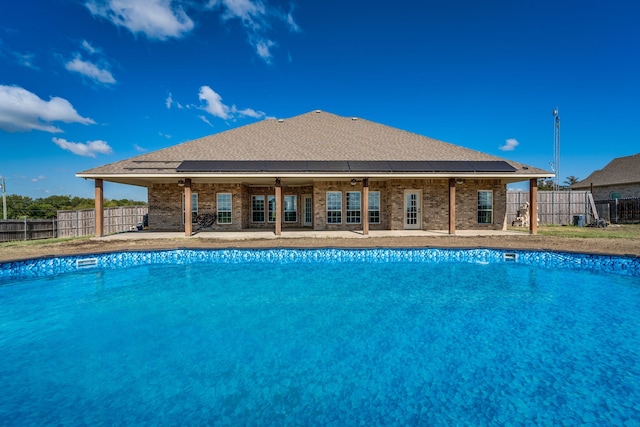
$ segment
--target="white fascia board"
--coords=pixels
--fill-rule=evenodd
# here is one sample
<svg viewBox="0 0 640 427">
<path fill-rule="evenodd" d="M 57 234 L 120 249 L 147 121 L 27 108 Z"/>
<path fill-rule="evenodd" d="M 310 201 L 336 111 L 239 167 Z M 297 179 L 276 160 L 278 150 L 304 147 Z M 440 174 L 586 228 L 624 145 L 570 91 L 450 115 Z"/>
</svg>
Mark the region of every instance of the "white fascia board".
<svg viewBox="0 0 640 427">
<path fill-rule="evenodd" d="M 505 174 L 494 174 L 444 173 L 408 173 L 404 174 L 380 173 L 364 173 L 327 173 L 313 174 L 291 173 L 256 173 L 244 174 L 240 173 L 232 174 L 190 173 L 146 174 L 87 174 L 77 173 L 75 177 L 94 179 L 107 178 L 148 179 L 167 179 L 188 178 L 195 179 L 199 178 L 234 179 L 242 178 L 244 179 L 278 177 L 278 178 L 335 179 L 348 179 L 366 177 L 372 179 L 412 179 L 457 178 L 480 179 L 506 179 L 519 178 L 523 179 L 555 177 L 555 174 L 546 174 L 542 173 L 536 174 Z"/>
</svg>

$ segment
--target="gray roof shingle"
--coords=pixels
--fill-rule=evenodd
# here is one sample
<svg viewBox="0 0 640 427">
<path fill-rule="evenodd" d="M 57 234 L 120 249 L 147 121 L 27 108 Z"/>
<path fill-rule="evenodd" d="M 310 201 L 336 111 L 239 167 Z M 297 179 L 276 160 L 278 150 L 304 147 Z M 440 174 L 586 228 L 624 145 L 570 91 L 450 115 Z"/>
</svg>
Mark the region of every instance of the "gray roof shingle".
<svg viewBox="0 0 640 427">
<path fill-rule="evenodd" d="M 615 158 L 602 169 L 593 172 L 585 179 L 571 186 L 571 188 L 577 189 L 582 188 L 589 188 L 592 183 L 595 186 L 601 186 L 623 184 L 640 183 L 640 153 L 630 156 Z"/>
<path fill-rule="evenodd" d="M 398 161 L 421 160 L 432 161 L 445 160 L 468 161 L 489 161 L 504 160 L 515 168 L 518 173 L 542 174 L 546 171 L 438 140 L 359 118 L 344 117 L 321 111 L 314 111 L 287 119 L 269 119 L 173 146 L 163 149 L 81 172 L 77 175 L 158 174 L 174 173 L 183 160 L 216 160 L 220 161 L 257 160 L 284 161 Z"/>
</svg>

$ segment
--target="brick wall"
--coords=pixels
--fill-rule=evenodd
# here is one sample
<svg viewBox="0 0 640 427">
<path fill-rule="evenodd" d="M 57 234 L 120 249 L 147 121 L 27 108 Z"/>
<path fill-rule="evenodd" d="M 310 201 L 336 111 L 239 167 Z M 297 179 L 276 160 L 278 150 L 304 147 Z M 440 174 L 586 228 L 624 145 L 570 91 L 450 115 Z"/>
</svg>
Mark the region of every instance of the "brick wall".
<svg viewBox="0 0 640 427">
<path fill-rule="evenodd" d="M 275 222 L 267 222 L 268 214 L 268 195 L 275 195 L 275 187 L 251 187 L 245 186 L 243 189 L 246 201 L 243 205 L 244 219 L 243 223 L 245 228 L 270 229 L 275 229 Z M 282 196 L 296 195 L 297 199 L 297 210 L 296 221 L 291 221 L 285 222 L 283 217 L 282 229 L 303 228 L 303 195 L 311 195 L 313 192 L 313 186 L 290 186 L 282 185 Z M 265 195 L 265 221 L 261 222 L 253 222 L 252 217 L 251 195 Z M 284 206 L 282 213 L 284 217 Z"/>
<path fill-rule="evenodd" d="M 362 183 L 360 182 L 352 186 L 350 182 L 340 181 L 325 181 L 321 182 L 316 182 L 313 188 L 314 222 L 314 230 L 362 230 L 362 224 L 346 224 L 346 203 L 345 192 L 356 191 L 362 193 Z M 388 229 L 389 225 L 389 217 L 386 213 L 389 197 L 386 182 L 369 181 L 369 192 L 376 191 L 380 191 L 381 216 L 381 220 L 380 224 L 370 224 L 370 230 L 381 230 Z M 342 224 L 326 224 L 326 193 L 329 191 L 338 191 L 342 192 Z"/>
<path fill-rule="evenodd" d="M 173 184 L 154 184 L 149 189 L 148 194 L 149 216 L 149 229 L 159 231 L 184 231 L 183 212 L 183 188 Z M 214 224 L 206 229 L 210 231 L 219 230 L 241 230 L 243 223 L 243 193 L 241 184 L 199 184 L 193 183 L 191 189 L 193 194 L 198 194 L 198 214 L 217 213 L 217 193 L 232 193 L 232 224 Z M 194 232 L 199 229 L 198 225 L 193 224 Z"/>
<path fill-rule="evenodd" d="M 594 187 L 593 194 L 594 200 L 609 200 L 612 193 L 619 193 L 621 198 L 640 198 L 640 182 L 635 184 L 616 185 L 604 186 L 600 186 Z"/>
<path fill-rule="evenodd" d="M 404 229 L 404 209 L 405 191 L 409 189 L 421 191 L 421 230 L 448 230 L 449 206 L 449 188 L 447 179 L 418 179 L 407 180 L 369 181 L 369 191 L 380 191 L 381 215 L 381 224 L 370 224 L 370 230 Z M 313 230 L 362 230 L 362 224 L 347 224 L 345 192 L 350 191 L 362 191 L 362 183 L 358 183 L 354 186 L 344 181 L 316 181 L 313 186 L 283 186 L 282 195 L 297 195 L 297 221 L 282 223 L 283 229 L 302 228 L 303 218 L 303 195 L 311 194 L 313 198 Z M 506 214 L 506 185 L 499 180 L 479 180 L 467 179 L 463 184 L 456 184 L 456 229 L 503 229 Z M 275 229 L 274 223 L 264 222 L 256 223 L 252 221 L 251 195 L 265 195 L 265 206 L 267 202 L 267 195 L 275 194 L 275 187 L 251 187 L 240 184 L 194 184 L 191 191 L 198 194 L 198 213 L 216 213 L 217 193 L 232 193 L 232 224 L 214 224 L 204 231 L 237 230 L 249 228 Z M 149 226 L 151 230 L 184 231 L 182 207 L 183 188 L 173 184 L 154 184 L 149 190 Z M 493 194 L 493 224 L 477 224 L 477 194 L 478 190 L 491 190 Z M 328 191 L 342 191 L 342 224 L 326 224 L 326 195 Z M 194 231 L 198 231 L 198 226 L 194 223 Z"/>
</svg>

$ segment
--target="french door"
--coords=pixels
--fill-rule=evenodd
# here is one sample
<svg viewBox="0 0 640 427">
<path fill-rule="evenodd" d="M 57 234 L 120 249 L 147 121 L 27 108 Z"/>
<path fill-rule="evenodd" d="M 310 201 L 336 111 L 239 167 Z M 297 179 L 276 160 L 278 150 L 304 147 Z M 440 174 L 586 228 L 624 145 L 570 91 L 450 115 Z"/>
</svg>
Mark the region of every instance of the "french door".
<svg viewBox="0 0 640 427">
<path fill-rule="evenodd" d="M 405 190 L 404 201 L 404 229 L 421 229 L 422 218 L 421 207 L 421 199 L 422 194 L 421 190 Z"/>
<path fill-rule="evenodd" d="M 312 195 L 303 195 L 303 227 L 311 227 L 313 223 L 313 210 Z"/>
</svg>

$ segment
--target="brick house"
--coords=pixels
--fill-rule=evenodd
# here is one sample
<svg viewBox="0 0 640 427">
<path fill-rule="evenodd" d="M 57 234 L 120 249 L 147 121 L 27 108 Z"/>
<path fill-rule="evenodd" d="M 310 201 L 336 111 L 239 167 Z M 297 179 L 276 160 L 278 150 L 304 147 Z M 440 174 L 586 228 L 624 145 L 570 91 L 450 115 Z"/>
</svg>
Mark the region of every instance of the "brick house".
<svg viewBox="0 0 640 427">
<path fill-rule="evenodd" d="M 508 183 L 529 180 L 532 195 L 536 194 L 538 178 L 554 176 L 550 172 L 355 117 L 343 117 L 318 110 L 287 119 L 269 119 L 78 173 L 78 177 L 95 179 L 96 205 L 96 235 L 102 236 L 103 181 L 147 187 L 148 193 L 149 230 L 184 231 L 187 236 L 198 230 L 223 231 L 251 229 L 271 229 L 279 236 L 282 229 L 361 230 L 366 235 L 370 230 L 447 230 L 453 235 L 457 229 L 466 230 L 479 229 L 500 230 L 504 228 L 506 213 L 506 187 Z M 532 225 L 531 232 L 535 234 L 537 225 Z"/>
<path fill-rule="evenodd" d="M 609 163 L 602 169 L 593 172 L 585 179 L 571 186 L 571 190 L 591 190 L 594 200 L 608 200 L 616 198 L 622 199 L 631 198 L 640 198 L 640 153 L 634 155 L 616 158 Z"/>
</svg>

